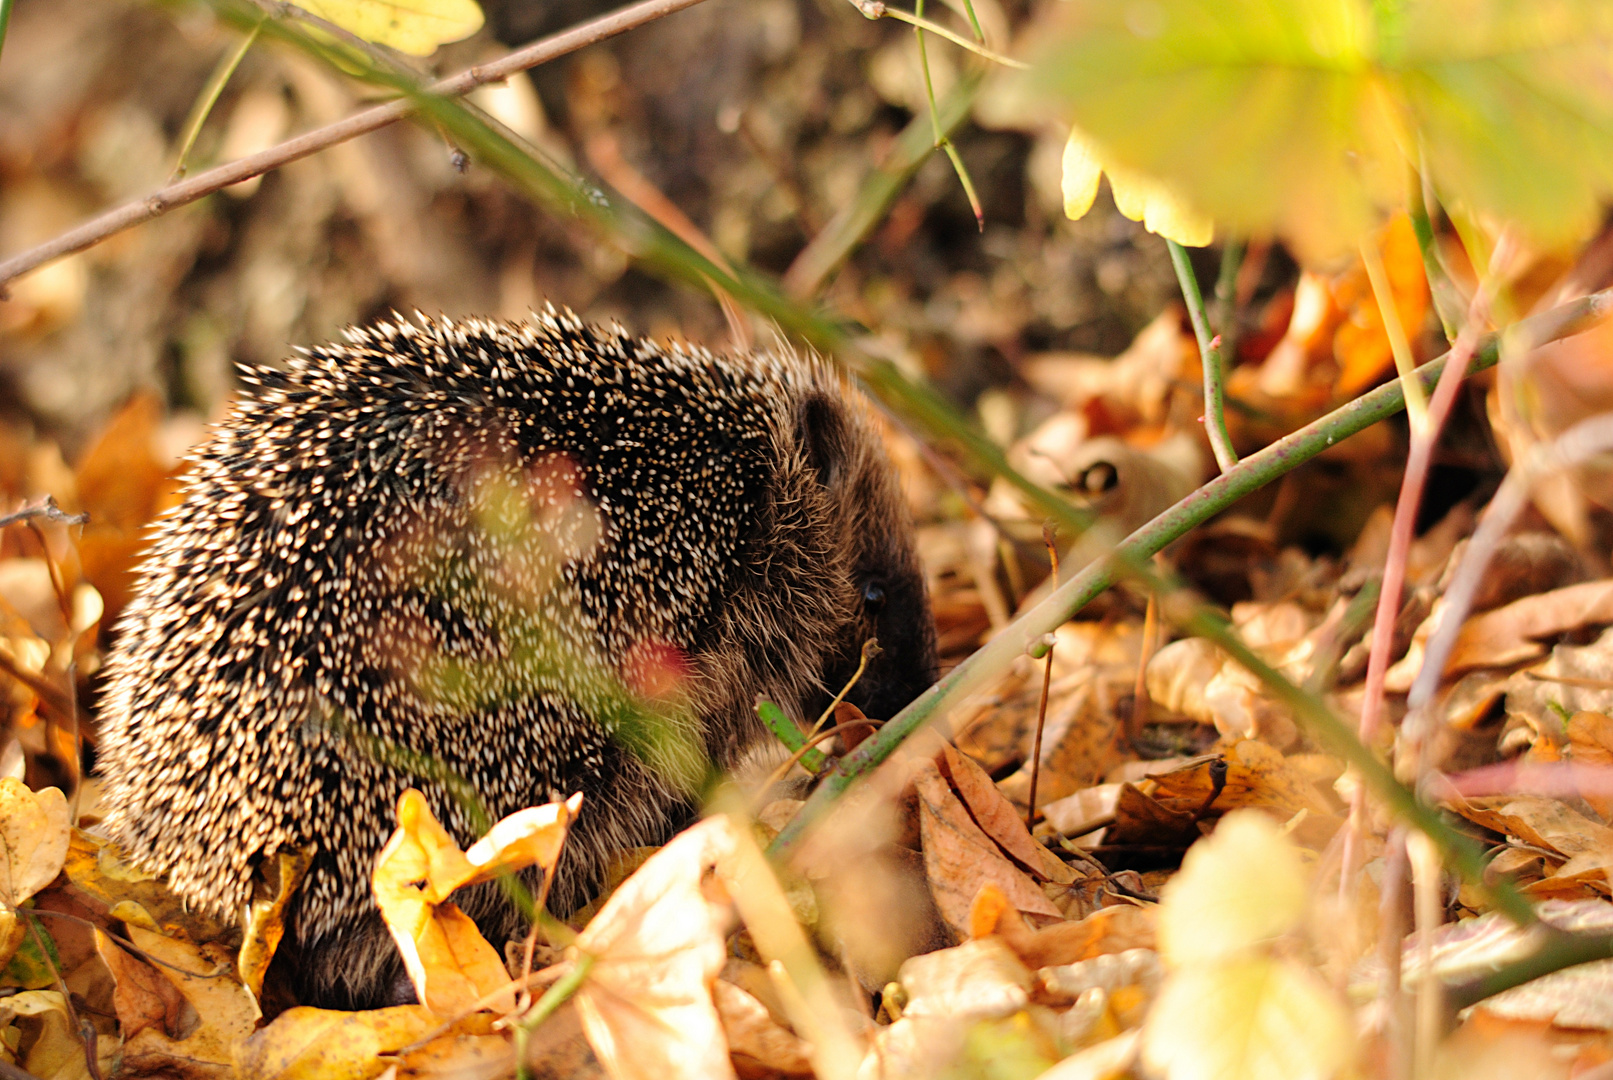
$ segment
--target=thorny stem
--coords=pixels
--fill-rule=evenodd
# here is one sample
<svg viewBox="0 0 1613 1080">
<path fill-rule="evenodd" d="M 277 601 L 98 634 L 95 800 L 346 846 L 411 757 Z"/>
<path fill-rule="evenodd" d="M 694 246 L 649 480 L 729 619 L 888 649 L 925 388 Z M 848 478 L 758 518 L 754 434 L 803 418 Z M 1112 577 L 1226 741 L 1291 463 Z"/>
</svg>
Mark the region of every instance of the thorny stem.
<svg viewBox="0 0 1613 1080">
<path fill-rule="evenodd" d="M 1111 558 L 1095 561 L 1002 631 L 883 726 L 879 733 L 839 760 L 808 801 L 775 840 L 770 851 L 785 859 L 800 849 L 808 831 L 853 783 L 872 773 L 911 734 L 992 680 L 1041 636 L 1055 629 L 1116 582 L 1121 562 L 1139 563 L 1218 513 L 1340 441 L 1401 410 L 1404 398 L 1398 379 L 1360 397 L 1245 459 L 1236 467 L 1209 482 L 1125 538 Z M 1566 336 L 1613 307 L 1613 290 L 1569 303 L 1521 323 L 1533 340 L 1544 342 Z M 1498 357 L 1498 340 L 1492 335 L 1473 354 L 1470 371 L 1493 367 Z M 1416 369 L 1425 389 L 1440 376 L 1451 353 Z"/>
<path fill-rule="evenodd" d="M 1203 373 L 1204 412 L 1203 423 L 1219 469 L 1224 473 L 1239 464 L 1226 427 L 1224 411 L 1224 383 L 1221 362 L 1221 336 L 1212 337 L 1199 285 L 1185 249 L 1176 241 L 1166 238 L 1167 247 L 1186 302 L 1199 348 Z"/>
<path fill-rule="evenodd" d="M 236 49 L 219 63 L 197 100 L 187 121 L 171 180 L 183 178 L 187 170 L 187 160 L 205 122 L 230 79 L 258 37 L 262 26 L 261 22 L 248 32 Z"/>
<path fill-rule="evenodd" d="M 50 241 L 0 262 L 0 297 L 9 281 L 50 261 L 87 248 L 116 233 L 155 218 L 223 188 L 401 120 L 419 109 L 420 101 L 402 98 L 361 111 L 340 121 L 303 134 L 264 151 L 221 165 L 117 207 Z M 501 81 L 520 72 L 696 4 L 702 0 L 642 0 L 611 13 L 527 45 L 489 63 L 477 65 L 428 87 L 426 93 L 451 97 L 462 95 L 480 86 Z"/>
<path fill-rule="evenodd" d="M 1391 528 L 1390 539 L 1372 632 L 1358 730 L 1361 745 L 1375 745 L 1381 721 L 1385 680 L 1401 604 L 1408 558 L 1433 451 L 1455 397 L 1460 377 L 1447 377 L 1473 354 L 1479 327 L 1484 326 L 1487 313 L 1486 291 L 1482 286 L 1476 293 L 1465 324 L 1448 356 L 1460 359 L 1460 364 L 1447 366 L 1436 387 L 1423 425 L 1412 424 L 1408 456 Z M 1360 865 L 1360 839 L 1366 815 L 1366 789 L 1358 788 L 1352 797 L 1339 882 L 1340 895 L 1353 888 Z M 1494 346 L 1499 356 L 1499 341 Z"/>
<path fill-rule="evenodd" d="M 1393 521 L 1382 586 L 1373 629 L 1359 730 L 1362 741 L 1370 746 L 1376 737 L 1382 710 L 1383 686 L 1389 662 L 1395 624 L 1398 618 L 1409 551 L 1435 445 L 1454 401 L 1461 374 L 1450 375 L 1463 364 L 1449 365 L 1437 385 L 1429 406 L 1427 421 L 1421 430 L 1413 425 L 1405 473 Z M 1449 355 L 1463 362 L 1474 352 L 1480 327 L 1484 325 L 1488 310 L 1487 291 L 1482 286 L 1475 296 L 1465 324 Z"/>
</svg>

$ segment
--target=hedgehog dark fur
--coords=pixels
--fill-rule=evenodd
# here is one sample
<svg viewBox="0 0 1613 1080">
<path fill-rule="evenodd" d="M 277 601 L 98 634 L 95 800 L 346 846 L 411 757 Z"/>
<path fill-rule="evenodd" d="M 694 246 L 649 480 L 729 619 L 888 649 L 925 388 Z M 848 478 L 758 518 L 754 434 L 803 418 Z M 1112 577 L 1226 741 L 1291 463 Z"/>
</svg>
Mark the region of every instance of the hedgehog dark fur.
<svg viewBox="0 0 1613 1080">
<path fill-rule="evenodd" d="M 194 905 L 219 915 L 240 912 L 258 862 L 279 848 L 317 846 L 317 858 L 290 915 L 285 953 L 297 993 L 306 1003 L 355 1008 L 385 1001 L 402 970 L 370 898 L 368 878 L 403 787 L 418 786 L 462 844 L 475 832 L 444 776 L 468 779 L 493 817 L 580 790 L 586 795 L 551 898 L 564 911 L 591 895 L 611 851 L 663 841 L 692 814 L 687 789 L 600 726 L 624 685 L 653 697 L 657 679 L 680 672 L 686 732 L 718 768 L 732 767 L 764 738 L 752 704 L 761 692 L 800 717 L 814 715 L 854 670 L 861 642 L 876 633 L 884 649 L 851 696 L 871 716 L 889 716 L 934 679 L 934 637 L 907 514 L 865 404 L 821 363 L 780 354 L 722 357 L 697 348 L 659 346 L 552 310 L 521 325 L 479 320 L 381 323 L 272 367 L 246 369 L 248 390 L 196 454 L 182 503 L 162 519 L 108 664 L 98 746 L 111 836 Z M 462 902 L 495 943 L 520 927 L 518 915 L 491 885 Z"/>
</svg>

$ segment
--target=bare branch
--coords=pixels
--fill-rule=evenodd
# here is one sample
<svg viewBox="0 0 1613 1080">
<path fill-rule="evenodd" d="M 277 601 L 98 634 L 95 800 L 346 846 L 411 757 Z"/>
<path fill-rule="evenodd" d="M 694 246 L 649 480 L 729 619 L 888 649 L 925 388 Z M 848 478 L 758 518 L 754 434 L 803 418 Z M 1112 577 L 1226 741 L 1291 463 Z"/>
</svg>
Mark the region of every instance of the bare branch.
<svg viewBox="0 0 1613 1080">
<path fill-rule="evenodd" d="M 106 212 L 45 243 L 0 262 L 0 299 L 7 283 L 51 261 L 85 249 L 121 231 L 150 220 L 211 193 L 401 120 L 414 111 L 414 103 L 402 98 L 363 110 L 335 123 L 297 136 L 265 151 L 212 168 Z M 430 93 L 449 97 L 460 96 L 483 85 L 499 82 L 513 75 L 700 2 L 696 0 L 642 0 L 614 12 L 529 44 L 489 63 L 477 65 L 425 88 Z"/>
</svg>

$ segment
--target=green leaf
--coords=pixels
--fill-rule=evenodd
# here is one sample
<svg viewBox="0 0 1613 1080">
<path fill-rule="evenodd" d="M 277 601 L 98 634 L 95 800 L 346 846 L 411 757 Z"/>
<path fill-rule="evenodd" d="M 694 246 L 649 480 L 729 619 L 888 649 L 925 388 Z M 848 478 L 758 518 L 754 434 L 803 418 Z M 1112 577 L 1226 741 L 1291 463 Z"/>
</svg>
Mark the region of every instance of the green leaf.
<svg viewBox="0 0 1613 1080">
<path fill-rule="evenodd" d="M 18 916 L 32 926 L 39 936 L 26 932 L 17 950 L 0 974 L 0 986 L 15 987 L 32 990 L 53 986 L 61 963 L 54 941 L 36 917 L 25 908 L 17 911 Z"/>
<path fill-rule="evenodd" d="M 424 56 L 433 53 L 439 45 L 467 37 L 483 25 L 484 15 L 476 0 L 299 0 L 300 7 L 372 43 L 388 46 L 406 54 Z"/>
<path fill-rule="evenodd" d="M 1407 12 L 1403 50 L 1385 47 L 1385 67 L 1398 68 L 1398 88 L 1421 139 L 1428 170 L 1442 196 L 1477 213 L 1515 222 L 1537 241 L 1548 244 L 1570 243 L 1586 235 L 1601 218 L 1601 199 L 1613 190 L 1613 6 L 1581 0 L 1445 0 L 1413 6 Z"/>
<path fill-rule="evenodd" d="M 1369 5 L 1365 0 L 1073 0 L 1063 5 L 1032 77 L 1112 161 L 1170 183 L 1232 233 L 1276 230 L 1314 257 L 1352 249 L 1380 207 L 1402 203 L 1410 167 L 1424 162 L 1441 197 L 1516 223 L 1535 239 L 1549 242 L 1574 236 L 1596 218 L 1600 198 L 1613 191 L 1613 9 L 1597 0 L 1413 0 Z"/>
</svg>

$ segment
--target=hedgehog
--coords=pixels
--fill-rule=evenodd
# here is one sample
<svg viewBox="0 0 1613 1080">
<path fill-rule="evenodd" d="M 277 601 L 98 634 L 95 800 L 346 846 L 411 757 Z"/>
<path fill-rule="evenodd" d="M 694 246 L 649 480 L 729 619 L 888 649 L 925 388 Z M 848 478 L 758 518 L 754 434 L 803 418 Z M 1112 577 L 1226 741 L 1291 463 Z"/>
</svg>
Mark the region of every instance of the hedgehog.
<svg viewBox="0 0 1613 1080">
<path fill-rule="evenodd" d="M 909 516 L 868 403 L 823 361 L 782 351 L 726 356 L 693 346 L 656 344 L 551 308 L 523 323 L 395 317 L 271 366 L 242 367 L 243 394 L 190 458 L 182 501 L 159 520 L 107 660 L 97 750 L 109 836 L 193 907 L 223 917 L 241 912 L 261 860 L 287 848 L 314 852 L 312 867 L 291 905 L 278 961 L 302 1003 L 356 1009 L 406 999 L 401 963 L 370 896 L 369 877 L 403 789 L 416 786 L 463 845 L 490 819 L 579 791 L 585 796 L 548 895 L 561 914 L 584 903 L 620 850 L 663 842 L 692 818 L 707 770 L 732 770 L 767 744 L 754 707 L 759 694 L 810 720 L 853 675 L 868 638 L 882 648 L 848 695 L 869 717 L 889 717 L 935 679 L 935 637 Z M 494 883 L 455 898 L 495 943 L 523 929 L 522 916 Z"/>
</svg>

